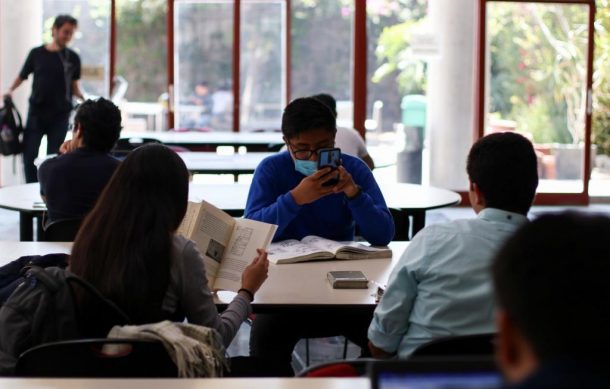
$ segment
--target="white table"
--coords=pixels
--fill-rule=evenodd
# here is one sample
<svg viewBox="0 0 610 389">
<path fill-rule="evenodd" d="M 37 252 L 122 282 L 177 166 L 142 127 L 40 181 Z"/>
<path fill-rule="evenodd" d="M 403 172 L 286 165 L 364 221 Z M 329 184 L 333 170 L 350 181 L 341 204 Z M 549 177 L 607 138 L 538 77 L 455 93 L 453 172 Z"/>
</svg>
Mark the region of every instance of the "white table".
<svg viewBox="0 0 610 389">
<path fill-rule="evenodd" d="M 115 389 L 239 389 L 247 388 L 252 389 L 370 389 L 370 380 L 365 378 L 249 378 L 167 379 L 48 379 L 20 379 L 0 378 L 0 389 L 104 389 L 110 388 Z"/>
<path fill-rule="evenodd" d="M 271 150 L 277 150 L 284 144 L 281 132 L 203 132 L 191 131 L 183 132 L 170 131 L 166 132 L 121 132 L 121 138 L 132 138 L 155 139 L 164 144 L 183 147 L 194 150 L 201 148 L 209 147 L 214 148 L 218 146 L 231 146 L 235 148 L 243 146 L 251 150 L 266 151 Z"/>
<path fill-rule="evenodd" d="M 210 152 L 179 152 L 178 154 L 183 160 L 189 171 L 194 174 L 233 174 L 236 183 L 239 174 L 252 174 L 263 159 L 274 154 L 269 152 L 250 152 L 243 154 L 236 153 L 229 155 L 222 155 Z"/>
<path fill-rule="evenodd" d="M 270 264 L 268 278 L 256 295 L 253 307 L 255 312 L 271 312 L 297 310 L 318 311 L 330 310 L 336 312 L 343 309 L 350 312 L 366 311 L 370 312 L 374 309 L 377 286 L 386 284 L 392 269 L 408 246 L 409 242 L 391 242 L 390 247 L 393 252 L 393 258 L 364 260 L 344 260 L 318 261 L 278 265 Z M 38 255 L 52 253 L 69 253 L 73 243 L 65 242 L 32 242 L 0 241 L 0 266 L 5 264 L 23 255 Z M 361 270 L 370 281 L 368 289 L 332 289 L 326 277 L 327 272 L 336 270 Z M 222 308 L 234 298 L 234 292 L 218 292 L 215 302 Z"/>
<path fill-rule="evenodd" d="M 385 184 L 381 183 L 381 189 L 387 204 L 392 210 L 396 225 L 396 240 L 407 240 L 425 226 L 426 211 L 458 204 L 461 200 L 459 194 L 449 190 L 412 184 L 396 183 Z M 34 217 L 40 218 L 46 209 L 45 207 L 35 207 L 34 203 L 40 203 L 39 184 L 35 183 L 0 188 L 0 207 L 20 212 L 20 240 L 33 240 L 32 222 Z M 230 184 L 220 185 L 190 184 L 189 199 L 193 201 L 200 201 L 204 199 L 234 216 L 239 216 L 244 212 L 249 188 L 248 184 Z M 409 216 L 413 219 L 410 237 L 408 233 Z"/>
</svg>

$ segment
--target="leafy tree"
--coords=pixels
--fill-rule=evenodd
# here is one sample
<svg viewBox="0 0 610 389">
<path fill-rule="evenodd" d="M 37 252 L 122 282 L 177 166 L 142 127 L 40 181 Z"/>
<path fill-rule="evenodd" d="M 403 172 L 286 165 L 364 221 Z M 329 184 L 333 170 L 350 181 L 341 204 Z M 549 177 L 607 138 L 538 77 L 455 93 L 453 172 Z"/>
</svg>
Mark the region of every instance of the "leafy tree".
<svg viewBox="0 0 610 389">
<path fill-rule="evenodd" d="M 595 63 L 594 82 L 593 89 L 594 91 L 592 127 L 593 139 L 598 148 L 596 153 L 610 155 L 610 0 L 598 0 L 595 28 L 596 34 L 595 39 Z"/>
</svg>

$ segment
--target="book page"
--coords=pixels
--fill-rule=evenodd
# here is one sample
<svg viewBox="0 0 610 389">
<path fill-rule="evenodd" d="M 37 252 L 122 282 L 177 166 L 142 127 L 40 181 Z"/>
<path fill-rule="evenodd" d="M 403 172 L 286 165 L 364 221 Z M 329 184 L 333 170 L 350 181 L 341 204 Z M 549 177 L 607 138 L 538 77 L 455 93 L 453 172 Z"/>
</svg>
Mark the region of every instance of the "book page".
<svg viewBox="0 0 610 389">
<path fill-rule="evenodd" d="M 368 259 L 392 257 L 392 251 L 386 246 L 376 247 L 353 241 L 335 241 L 316 236 L 308 236 L 302 239 L 302 242 L 322 250 L 326 250 L 333 253 L 337 259 Z"/>
<path fill-rule="evenodd" d="M 213 285 L 217 276 L 218 270 L 223 257 L 230 240 L 232 231 L 235 224 L 234 218 L 209 203 L 202 201 L 199 207 L 199 211 L 196 220 L 194 221 L 188 238 L 194 241 L 203 255 L 209 284 Z"/>
<path fill-rule="evenodd" d="M 326 259 L 335 257 L 333 253 L 307 244 L 297 240 L 286 240 L 270 244 L 269 251 L 269 260 L 273 263 L 279 264 L 284 263 L 292 263 L 310 259 Z"/>
<path fill-rule="evenodd" d="M 220 290 L 218 289 L 237 291 L 241 286 L 241 276 L 243 271 L 253 260 L 258 254 L 256 249 L 260 248 L 267 249 L 275 233 L 277 226 L 270 224 L 248 219 L 240 218 L 235 220 L 235 225 L 229 242 L 223 256 L 213 289 Z"/>
<path fill-rule="evenodd" d="M 340 242 L 324 238 L 317 236 L 311 235 L 303 238 L 301 241 L 308 246 L 316 248 L 320 250 L 328 251 L 334 254 L 340 249 L 345 246 L 345 244 L 350 242 Z"/>
<path fill-rule="evenodd" d="M 196 203 L 189 201 L 187 204 L 187 209 L 184 217 L 177 231 L 177 233 L 182 235 L 188 238 L 192 229 L 198 214 L 200 206 L 200 203 Z"/>
</svg>

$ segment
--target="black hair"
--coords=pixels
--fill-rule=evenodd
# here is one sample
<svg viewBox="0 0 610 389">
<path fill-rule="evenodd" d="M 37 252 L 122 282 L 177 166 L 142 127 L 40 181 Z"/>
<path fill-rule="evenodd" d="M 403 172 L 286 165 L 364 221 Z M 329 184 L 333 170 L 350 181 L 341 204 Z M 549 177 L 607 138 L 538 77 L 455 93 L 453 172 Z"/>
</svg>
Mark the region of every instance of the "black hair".
<svg viewBox="0 0 610 389">
<path fill-rule="evenodd" d="M 83 135 L 83 140 L 86 147 L 95 150 L 107 152 L 114 146 L 120 136 L 121 126 L 121 113 L 117 106 L 109 100 L 101 97 L 95 100 L 88 100 L 79 105 L 76 112 L 74 122 L 79 125 Z"/>
<path fill-rule="evenodd" d="M 336 101 L 334 97 L 332 95 L 325 93 L 315 95 L 311 97 L 315 99 L 316 99 L 324 104 L 331 110 L 335 117 L 337 117 Z"/>
<path fill-rule="evenodd" d="M 317 129 L 326 129 L 329 133 L 336 134 L 336 119 L 329 108 L 323 103 L 317 99 L 312 97 L 298 98 L 289 103 L 284 110 L 282 118 L 282 133 L 288 140 L 302 133 Z"/>
<path fill-rule="evenodd" d="M 517 133 L 506 132 L 487 135 L 480 139 L 472 146 L 467 159 L 467 173 L 472 183 L 476 184 L 484 196 L 485 206 L 523 214 L 527 213 L 533 201 L 538 183 L 537 158 L 533 147 L 530 141 Z"/>
<path fill-rule="evenodd" d="M 610 235 L 610 218 L 604 215 L 569 212 L 543 215 L 519 229 L 504 245 L 496 256 L 493 265 L 493 277 L 497 302 L 531 345 L 538 359 L 605 355 L 610 348 L 610 290 L 607 279 L 610 272 L 610 246 L 606 240 Z"/>
<path fill-rule="evenodd" d="M 59 14 L 55 19 L 52 27 L 55 29 L 59 29 L 65 24 L 70 24 L 76 26 L 78 25 L 78 20 L 70 15 L 64 14 Z"/>
<path fill-rule="evenodd" d="M 112 300 L 133 320 L 133 324 L 142 324 L 163 320 L 162 304 L 170 279 L 170 259 L 173 235 L 181 223 L 187 208 L 189 174 L 183 161 L 176 153 L 165 146 L 151 143 L 134 149 L 119 166 L 101 194 L 95 206 L 85 219 L 75 239 L 70 258 L 71 271 L 89 281 L 105 296 Z M 87 329 L 97 336 L 108 330 L 108 323 L 100 319 L 96 310 L 99 306 L 90 294 L 82 294 L 78 300 Z"/>
</svg>

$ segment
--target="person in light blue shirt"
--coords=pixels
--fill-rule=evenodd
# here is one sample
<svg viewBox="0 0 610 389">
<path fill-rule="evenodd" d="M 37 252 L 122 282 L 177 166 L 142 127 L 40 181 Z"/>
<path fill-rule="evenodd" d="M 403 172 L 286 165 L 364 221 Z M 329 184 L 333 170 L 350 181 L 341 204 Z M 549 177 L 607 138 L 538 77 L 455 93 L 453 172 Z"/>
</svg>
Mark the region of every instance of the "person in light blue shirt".
<svg viewBox="0 0 610 389">
<path fill-rule="evenodd" d="M 538 183 L 537 158 L 531 142 L 519 134 L 506 132 L 488 135 L 476 142 L 470 151 L 467 162 L 467 171 L 469 178 L 469 200 L 478 217 L 471 219 L 454 221 L 429 226 L 417 234 L 391 273 L 387 288 L 376 310 L 368 330 L 369 348 L 374 357 L 388 357 L 396 355 L 401 358 L 408 357 L 419 346 L 442 336 L 488 333 L 494 332 L 494 302 L 489 268 L 495 252 L 519 227 L 527 222 L 526 216 L 533 200 Z"/>
</svg>

